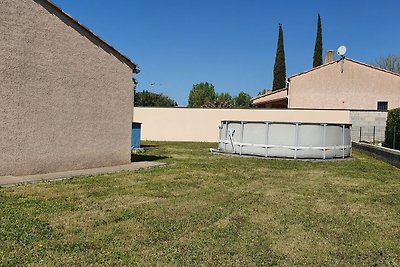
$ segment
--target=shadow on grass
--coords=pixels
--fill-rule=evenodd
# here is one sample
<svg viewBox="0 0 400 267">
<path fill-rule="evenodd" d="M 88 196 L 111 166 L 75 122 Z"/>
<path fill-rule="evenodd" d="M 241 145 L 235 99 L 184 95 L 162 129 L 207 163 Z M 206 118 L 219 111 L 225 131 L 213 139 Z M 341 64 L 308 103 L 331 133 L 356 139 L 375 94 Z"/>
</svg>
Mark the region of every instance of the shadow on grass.
<svg viewBox="0 0 400 267">
<path fill-rule="evenodd" d="M 147 149 L 155 149 L 159 147 L 158 145 L 147 144 L 143 145 L 145 144 L 141 144 L 140 147 L 146 150 Z"/>
<path fill-rule="evenodd" d="M 159 160 L 166 159 L 169 157 L 161 156 L 148 155 L 138 154 L 132 154 L 131 157 L 131 162 L 135 162 L 150 161 L 155 161 Z"/>
</svg>

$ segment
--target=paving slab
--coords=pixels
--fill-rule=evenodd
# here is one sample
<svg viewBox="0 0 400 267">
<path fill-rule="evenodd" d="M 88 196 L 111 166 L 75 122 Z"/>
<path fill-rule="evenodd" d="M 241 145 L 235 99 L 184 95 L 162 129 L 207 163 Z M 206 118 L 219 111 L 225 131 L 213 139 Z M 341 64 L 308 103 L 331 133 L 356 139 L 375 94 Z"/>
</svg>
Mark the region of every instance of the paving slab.
<svg viewBox="0 0 400 267">
<path fill-rule="evenodd" d="M 21 176 L 0 176 L 0 187 L 5 187 L 14 186 L 19 184 L 39 182 L 48 181 L 52 181 L 68 179 L 74 177 L 113 173 L 123 171 L 133 171 L 137 170 L 157 167 L 166 165 L 166 163 L 144 161 L 142 162 L 136 162 L 124 165 L 97 168 L 78 170 L 69 171 L 53 173 Z"/>
</svg>

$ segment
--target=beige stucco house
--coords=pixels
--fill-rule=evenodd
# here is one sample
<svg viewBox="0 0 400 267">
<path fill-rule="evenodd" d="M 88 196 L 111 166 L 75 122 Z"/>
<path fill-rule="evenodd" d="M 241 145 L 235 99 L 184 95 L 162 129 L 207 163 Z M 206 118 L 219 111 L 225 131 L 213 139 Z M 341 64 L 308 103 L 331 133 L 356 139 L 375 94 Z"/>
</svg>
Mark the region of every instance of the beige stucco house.
<svg viewBox="0 0 400 267">
<path fill-rule="evenodd" d="M 133 108 L 133 91 L 134 83 L 133 74 L 138 72 L 137 65 L 48 0 L 0 0 L 0 7 L 0 149 L 0 175 L 25 175 L 130 163 L 130 143 Z"/>
<path fill-rule="evenodd" d="M 346 58 L 338 60 L 334 60 L 320 66 L 304 72 L 290 76 L 287 81 L 287 88 L 271 92 L 256 97 L 252 99 L 252 105 L 256 107 L 265 108 L 294 108 L 317 109 L 337 109 L 360 110 L 385 110 L 400 107 L 400 75 L 366 64 L 351 59 Z"/>
</svg>

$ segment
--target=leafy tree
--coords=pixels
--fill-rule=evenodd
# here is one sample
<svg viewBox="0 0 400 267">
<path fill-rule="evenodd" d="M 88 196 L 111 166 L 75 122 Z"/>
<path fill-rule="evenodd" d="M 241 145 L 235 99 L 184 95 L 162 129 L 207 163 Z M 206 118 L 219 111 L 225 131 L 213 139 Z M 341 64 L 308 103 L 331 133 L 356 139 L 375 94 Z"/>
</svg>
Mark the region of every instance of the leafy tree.
<svg viewBox="0 0 400 267">
<path fill-rule="evenodd" d="M 397 73 L 400 73 L 400 55 L 387 55 L 387 56 L 377 59 L 373 65 L 374 65 L 380 68 Z"/>
<path fill-rule="evenodd" d="M 279 24 L 278 39 L 277 49 L 276 54 L 274 68 L 274 75 L 272 91 L 278 90 L 286 87 L 286 66 L 285 62 L 284 45 L 283 35 L 282 24 Z"/>
<path fill-rule="evenodd" d="M 216 108 L 227 108 L 242 107 L 240 108 L 250 107 L 251 101 L 251 96 L 244 92 L 240 92 L 237 96 L 233 97 L 228 93 L 224 92 L 219 94 L 215 92 L 214 86 L 210 83 L 205 82 L 205 83 L 194 84 L 189 94 L 188 107 Z"/>
<path fill-rule="evenodd" d="M 145 90 L 141 92 L 135 92 L 134 101 L 134 105 L 137 106 L 148 107 L 146 106 L 159 107 L 172 107 L 177 106 L 177 102 L 173 100 L 167 96 L 160 94 L 155 93 Z"/>
<path fill-rule="evenodd" d="M 200 107 L 209 108 L 229 108 L 233 107 L 233 100 L 232 96 L 228 93 L 222 93 L 220 94 L 216 94 L 215 100 L 206 102 Z"/>
<path fill-rule="evenodd" d="M 217 101 L 218 107 L 227 108 L 229 108 L 233 106 L 234 104 L 233 97 L 228 93 L 222 93 L 217 96 Z"/>
<path fill-rule="evenodd" d="M 320 14 L 318 14 L 317 30 L 317 34 L 315 44 L 313 60 L 313 68 L 314 68 L 323 64 L 322 54 L 323 54 L 322 34 L 322 27 Z"/>
<path fill-rule="evenodd" d="M 242 92 L 240 92 L 235 98 L 234 100 L 235 104 L 234 106 L 237 107 L 246 108 L 251 106 L 251 97 L 248 93 Z"/>
<path fill-rule="evenodd" d="M 214 87 L 215 86 L 210 83 L 206 82 L 204 83 L 194 84 L 189 94 L 188 105 L 188 107 L 204 107 L 209 106 L 216 101 L 217 97 Z"/>
<path fill-rule="evenodd" d="M 386 123 L 385 136 L 385 140 L 383 144 L 385 147 L 392 148 L 399 150 L 400 150 L 400 108 L 396 108 L 396 109 L 389 110 Z"/>
</svg>

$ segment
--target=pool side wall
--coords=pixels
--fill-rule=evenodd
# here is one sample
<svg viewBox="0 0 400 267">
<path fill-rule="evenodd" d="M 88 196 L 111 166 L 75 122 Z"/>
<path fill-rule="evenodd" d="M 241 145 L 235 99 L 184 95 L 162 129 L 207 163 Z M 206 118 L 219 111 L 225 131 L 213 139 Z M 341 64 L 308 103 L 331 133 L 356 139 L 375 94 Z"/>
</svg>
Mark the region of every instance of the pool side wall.
<svg viewBox="0 0 400 267">
<path fill-rule="evenodd" d="M 311 159 L 322 159 L 343 158 L 351 156 L 351 125 L 347 124 L 291 123 L 285 122 L 263 121 L 253 122 L 245 121 L 222 121 L 220 129 L 220 139 L 218 147 L 221 152 L 231 153 L 243 155 L 253 155 L 267 157 L 276 157 L 300 159 L 300 158 Z"/>
</svg>

